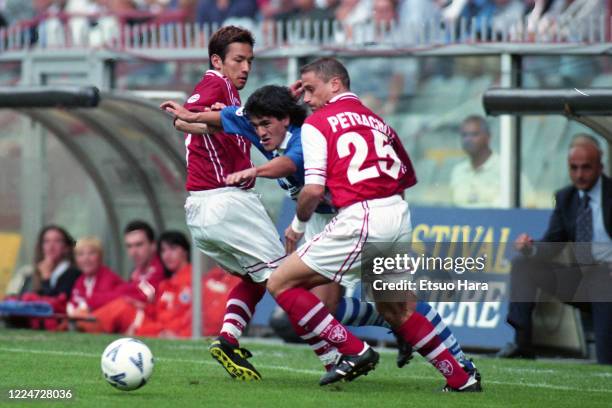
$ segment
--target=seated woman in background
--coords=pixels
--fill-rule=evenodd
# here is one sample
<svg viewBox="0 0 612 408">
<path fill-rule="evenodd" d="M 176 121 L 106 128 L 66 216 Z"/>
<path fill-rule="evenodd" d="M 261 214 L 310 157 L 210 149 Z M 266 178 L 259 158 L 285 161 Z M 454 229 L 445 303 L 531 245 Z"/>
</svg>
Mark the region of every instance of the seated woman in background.
<svg viewBox="0 0 612 408">
<path fill-rule="evenodd" d="M 38 240 L 35 261 L 36 266 L 31 281 L 31 291 L 37 295 L 42 296 L 63 299 L 64 304 L 70 296 L 73 287 L 80 274 L 79 270 L 74 265 L 73 253 L 74 247 L 74 240 L 66 230 L 56 225 L 49 225 L 42 230 Z"/>
<path fill-rule="evenodd" d="M 42 229 L 38 238 L 33 268 L 22 268 L 22 270 L 30 269 L 29 273 L 22 272 L 16 275 L 23 280 L 18 286 L 18 296 L 8 297 L 16 300 L 49 304 L 54 313 L 64 313 L 74 285 L 80 274 L 79 270 L 73 265 L 73 258 L 74 240 L 66 230 L 56 225 L 49 225 Z M 38 319 L 40 318 L 22 319 L 16 318 L 9 323 L 16 326 L 26 325 L 35 328 L 44 328 L 48 330 L 55 330 L 59 329 L 57 320 L 53 318 Z"/>
<path fill-rule="evenodd" d="M 94 237 L 85 237 L 77 241 L 75 248 L 75 252 L 76 264 L 82 274 L 77 280 L 72 291 L 71 297 L 67 305 L 66 312 L 70 317 L 83 317 L 107 303 L 110 294 L 112 294 L 113 290 L 124 282 L 115 272 L 103 264 L 103 249 L 100 240 Z"/>
</svg>

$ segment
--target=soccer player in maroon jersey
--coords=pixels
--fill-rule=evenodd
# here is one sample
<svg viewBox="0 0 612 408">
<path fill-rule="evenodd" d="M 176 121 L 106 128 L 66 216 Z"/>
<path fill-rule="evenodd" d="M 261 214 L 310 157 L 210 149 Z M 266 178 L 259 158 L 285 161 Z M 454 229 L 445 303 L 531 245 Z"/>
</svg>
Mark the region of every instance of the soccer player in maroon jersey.
<svg viewBox="0 0 612 408">
<path fill-rule="evenodd" d="M 328 189 L 334 206 L 339 209 L 339 214 L 328 224 L 323 232 L 304 244 L 284 261 L 270 276 L 267 286 L 281 307 L 287 312 L 298 335 L 304 338 L 317 338 L 335 345 L 342 355 L 334 366 L 321 379 L 320 384 L 324 385 L 343 380 L 349 381 L 374 369 L 379 359 L 378 353 L 356 337 L 334 318 L 325 307 L 308 289 L 332 281 L 351 287 L 358 283 L 361 264 L 361 252 L 366 242 L 410 242 L 411 232 L 410 210 L 402 197 L 403 191 L 417 182 L 411 162 L 396 133 L 378 116 L 364 106 L 356 95 L 350 92 L 350 78 L 344 66 L 334 58 L 321 58 L 303 67 L 301 71 L 302 88 L 305 101 L 315 113 L 307 118 L 302 128 L 302 141 L 305 164 L 305 184 L 298 198 L 296 216 L 292 224 L 297 231 L 308 220 Z M 479 380 L 465 371 L 440 339 L 431 323 L 423 316 L 415 312 L 415 302 L 377 303 L 378 309 L 392 327 L 394 331 L 438 369 L 447 381 L 444 391 L 481 391 Z"/>
<path fill-rule="evenodd" d="M 254 313 L 255 307 L 265 293 L 265 282 L 272 271 L 285 256 L 285 252 L 275 228 L 258 197 L 251 189 L 255 183 L 253 179 L 240 186 L 227 186 L 226 177 L 233 173 L 253 167 L 250 157 L 251 142 L 243 136 L 226 134 L 219 131 L 201 134 L 187 133 L 185 140 L 187 155 L 187 178 L 186 189 L 190 192 L 185 205 L 187 223 L 196 246 L 226 270 L 241 277 L 241 281 L 229 294 L 224 322 L 219 336 L 209 347 L 210 353 L 226 370 L 232 377 L 244 380 L 257 380 L 262 377 L 247 359 L 251 354 L 245 349 L 239 347 L 238 339 Z M 250 32 L 244 29 L 227 25 L 214 33 L 209 42 L 209 53 L 210 67 L 185 104 L 185 108 L 193 112 L 203 112 L 218 102 L 228 106 L 239 106 L 241 102 L 238 91 L 245 86 L 252 65 L 254 40 Z M 249 236 L 256 230 L 257 237 Z"/>
</svg>

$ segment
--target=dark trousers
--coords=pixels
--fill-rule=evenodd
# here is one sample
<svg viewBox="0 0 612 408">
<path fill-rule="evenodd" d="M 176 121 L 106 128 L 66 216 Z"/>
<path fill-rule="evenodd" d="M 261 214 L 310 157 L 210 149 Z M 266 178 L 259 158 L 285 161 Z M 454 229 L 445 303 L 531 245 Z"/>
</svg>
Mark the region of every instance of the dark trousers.
<svg viewBox="0 0 612 408">
<path fill-rule="evenodd" d="M 596 289 L 609 293 L 610 287 L 609 274 L 602 278 L 596 272 L 584 274 L 580 268 L 549 261 L 520 257 L 513 262 L 511 273 L 511 300 L 507 322 L 516 329 L 516 343 L 525 349 L 531 347 L 532 321 L 532 312 L 534 308 L 538 288 L 558 298 L 563 302 L 575 304 L 575 301 L 583 302 L 588 299 L 597 300 L 590 303 L 594 327 L 597 357 L 597 361 L 602 364 L 612 364 L 612 302 L 604 296 L 589 297 L 589 293 Z"/>
</svg>

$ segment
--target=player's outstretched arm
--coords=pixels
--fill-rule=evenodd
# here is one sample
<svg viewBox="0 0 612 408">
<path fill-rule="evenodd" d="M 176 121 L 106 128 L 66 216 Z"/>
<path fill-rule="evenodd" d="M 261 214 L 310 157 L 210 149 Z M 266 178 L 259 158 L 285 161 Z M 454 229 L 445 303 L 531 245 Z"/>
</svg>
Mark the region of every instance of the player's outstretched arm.
<svg viewBox="0 0 612 408">
<path fill-rule="evenodd" d="M 196 134 L 205 134 L 210 132 L 208 125 L 201 123 L 193 123 L 187 122 L 177 118 L 174 122 L 174 126 L 177 130 L 185 133 Z"/>
<path fill-rule="evenodd" d="M 281 156 L 274 159 L 261 166 L 257 166 L 257 177 L 261 177 L 275 179 L 289 176 L 293 174 L 297 171 L 297 167 L 293 160 L 288 157 Z"/>
<path fill-rule="evenodd" d="M 230 174 L 226 179 L 226 183 L 229 185 L 240 185 L 248 182 L 257 177 L 271 178 L 273 179 L 290 176 L 297 171 L 297 167 L 291 159 L 287 157 L 278 157 L 261 166 L 255 167 Z"/>
<path fill-rule="evenodd" d="M 161 109 L 171 114 L 176 118 L 188 123 L 201 123 L 220 128 L 222 127 L 221 118 L 221 114 L 219 110 L 206 111 L 202 112 L 192 112 L 176 102 L 172 101 L 165 101 L 160 106 Z M 216 106 L 217 110 L 223 106 Z"/>
</svg>

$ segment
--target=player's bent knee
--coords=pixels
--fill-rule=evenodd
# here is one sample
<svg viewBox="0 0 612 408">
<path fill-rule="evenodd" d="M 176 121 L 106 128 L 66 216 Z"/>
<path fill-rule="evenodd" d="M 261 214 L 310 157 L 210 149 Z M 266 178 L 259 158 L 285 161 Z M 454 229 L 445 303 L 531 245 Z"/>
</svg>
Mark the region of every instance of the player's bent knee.
<svg viewBox="0 0 612 408">
<path fill-rule="evenodd" d="M 282 289 L 282 281 L 278 276 L 276 272 L 276 271 L 272 273 L 268 280 L 266 284 L 267 289 L 273 297 L 275 297 L 282 292 L 281 287 Z"/>
<path fill-rule="evenodd" d="M 266 286 L 271 295 L 275 297 L 286 290 L 290 289 L 296 286 L 298 282 L 291 278 L 291 271 L 281 265 L 281 266 L 271 274 L 266 284 Z"/>
</svg>

